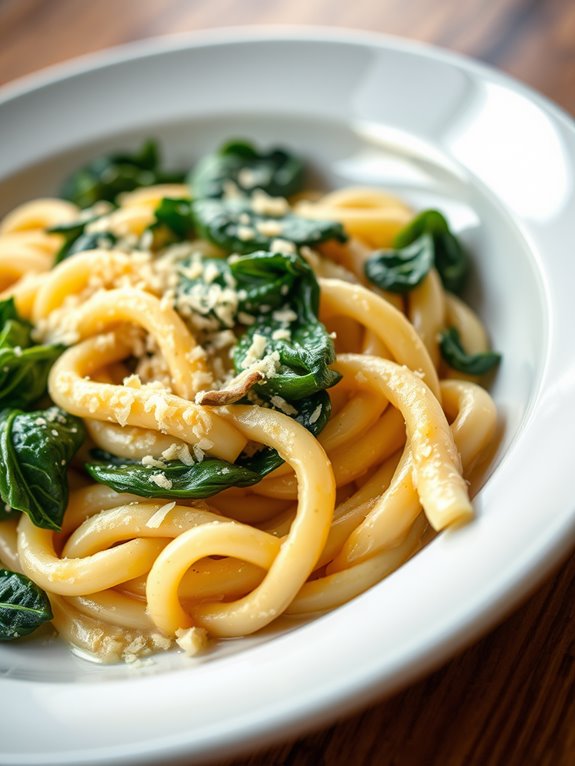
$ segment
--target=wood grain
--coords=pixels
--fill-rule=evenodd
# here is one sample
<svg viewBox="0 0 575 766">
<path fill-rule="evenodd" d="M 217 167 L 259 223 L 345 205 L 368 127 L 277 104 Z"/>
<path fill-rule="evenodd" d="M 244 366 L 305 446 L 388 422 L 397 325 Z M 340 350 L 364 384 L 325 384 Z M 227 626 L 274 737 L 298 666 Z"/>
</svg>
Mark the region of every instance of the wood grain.
<svg viewBox="0 0 575 766">
<path fill-rule="evenodd" d="M 375 763 L 390 766 L 570 766 L 575 763 L 575 560 L 571 559 L 528 602 L 485 638 L 433 674 L 399 694 L 333 726 L 271 750 L 235 761 L 233 766 L 367 766 Z M 326 25 L 370 30 L 430 42 L 476 57 L 503 70 L 543 93 L 575 115 L 575 2 L 569 0 L 379 0 L 210 0 L 0 0 L 0 84 L 52 64 L 100 49 L 153 36 L 226 26 L 261 24 Z"/>
<path fill-rule="evenodd" d="M 575 564 L 573 560 L 522 608 L 486 638 L 424 680 L 392 698 L 330 728 L 273 750 L 229 763 L 238 766 L 279 766 L 284 763 L 302 766 L 358 764 L 387 764 L 395 766 L 438 764 L 445 766 L 519 766 L 572 764 L 575 751 L 575 633 L 573 627 L 575 588 Z"/>
</svg>

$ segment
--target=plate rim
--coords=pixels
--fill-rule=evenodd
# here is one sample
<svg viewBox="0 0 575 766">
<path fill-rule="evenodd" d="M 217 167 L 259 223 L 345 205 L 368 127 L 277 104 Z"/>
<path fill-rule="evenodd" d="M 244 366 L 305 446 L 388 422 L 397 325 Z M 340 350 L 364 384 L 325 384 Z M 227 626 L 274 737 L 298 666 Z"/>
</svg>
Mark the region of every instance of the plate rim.
<svg viewBox="0 0 575 766">
<path fill-rule="evenodd" d="M 51 64 L 8 81 L 0 86 L 0 104 L 56 82 L 138 58 L 153 55 L 162 55 L 175 51 L 211 45 L 276 39 L 293 41 L 304 40 L 314 40 L 355 44 L 360 43 L 422 55 L 456 64 L 499 80 L 544 106 L 571 127 L 575 129 L 575 116 L 540 91 L 518 78 L 489 63 L 465 53 L 453 50 L 431 42 L 411 38 L 396 34 L 378 32 L 352 27 L 335 27 L 324 25 L 265 24 L 251 24 L 239 26 L 225 26 L 214 28 L 170 33 L 148 37 L 110 46 Z"/>
</svg>

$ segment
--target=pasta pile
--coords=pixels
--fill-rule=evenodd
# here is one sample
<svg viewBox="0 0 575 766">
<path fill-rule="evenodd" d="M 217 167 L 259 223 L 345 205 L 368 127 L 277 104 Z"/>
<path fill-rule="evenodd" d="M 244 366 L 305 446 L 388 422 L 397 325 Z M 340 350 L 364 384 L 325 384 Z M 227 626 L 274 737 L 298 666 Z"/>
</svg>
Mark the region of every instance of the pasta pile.
<svg viewBox="0 0 575 766">
<path fill-rule="evenodd" d="M 19 317 L 32 325 L 36 344 L 61 344 L 48 376 L 49 411 L 80 419 L 86 438 L 66 467 L 69 496 L 60 529 L 35 523 L 32 514 L 8 508 L 0 525 L 0 558 L 6 569 L 23 574 L 48 595 L 55 629 L 74 649 L 105 662 L 134 659 L 178 645 L 193 655 L 214 639 L 245 636 L 263 628 L 282 615 L 310 615 L 335 608 L 375 585 L 409 559 L 433 533 L 472 519 L 467 480 L 494 438 L 497 412 L 479 377 L 458 372 L 447 364 L 441 350 L 442 331 L 454 327 L 467 354 L 478 358 L 490 351 L 486 333 L 472 310 L 444 286 L 435 264 L 412 290 L 392 293 L 366 278 L 366 265 L 375 252 L 388 251 L 416 214 L 399 200 L 373 188 L 347 188 L 323 195 L 298 193 L 281 196 L 260 188 L 243 168 L 247 201 L 269 219 L 255 227 L 271 240 L 268 250 L 301 270 L 303 285 L 319 285 L 319 317 L 311 319 L 314 337 L 325 329 L 324 347 L 336 348 L 324 372 L 330 379 L 303 425 L 299 399 L 257 394 L 263 385 L 274 383 L 282 368 L 267 342 L 290 343 L 298 311 L 283 306 L 273 311 L 276 330 L 253 334 L 239 371 L 230 358 L 254 320 L 237 309 L 243 294 L 216 262 L 240 264 L 252 254 L 229 252 L 198 226 L 177 236 L 160 225 L 157 210 L 170 202 L 190 206 L 195 195 L 185 183 L 154 183 L 119 193 L 112 202 L 96 200 L 86 209 L 63 199 L 42 199 L 22 204 L 5 217 L 0 228 L 0 300 L 11 300 Z M 303 246 L 282 235 L 283 218 L 287 213 L 307 222 L 337 222 L 344 234 Z M 176 478 L 211 471 L 223 489 L 200 496 L 176 492 Z M 78 224 L 90 247 L 61 257 L 68 233 Z M 285 462 L 252 482 L 253 462 L 276 454 Z M 243 485 L 225 485 L 227 471 L 242 464 L 248 477 Z M 251 221 L 241 212 L 236 234 L 249 240 Z M 222 199 L 234 199 L 239 189 L 229 182 Z M 135 491 L 121 491 L 133 471 Z M 184 278 L 193 286 L 185 295 L 178 286 Z M 316 435 L 312 429 L 326 412 L 326 422 Z M 96 454 L 95 470 L 83 468 Z M 203 291 L 196 301 L 198 278 Z"/>
</svg>

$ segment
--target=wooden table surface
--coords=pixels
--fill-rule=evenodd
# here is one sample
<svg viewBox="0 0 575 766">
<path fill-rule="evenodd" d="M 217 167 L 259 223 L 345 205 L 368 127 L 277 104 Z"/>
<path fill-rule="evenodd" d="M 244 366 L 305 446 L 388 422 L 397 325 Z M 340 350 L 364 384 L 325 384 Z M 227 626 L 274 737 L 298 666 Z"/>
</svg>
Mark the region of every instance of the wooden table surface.
<svg viewBox="0 0 575 766">
<path fill-rule="evenodd" d="M 318 766 L 363 766 L 370 764 L 401 766 L 488 766 L 575 765 L 575 561 L 573 557 L 514 614 L 482 640 L 430 676 L 398 694 L 331 727 L 261 753 L 234 761 L 234 766 Z M 431 42 L 481 59 L 534 87 L 575 116 L 575 0 L 348 0 L 114 0 L 0 0 L 0 85 L 51 64 L 95 50 L 151 36 L 218 27 L 251 24 L 317 24 L 377 31 Z"/>
</svg>

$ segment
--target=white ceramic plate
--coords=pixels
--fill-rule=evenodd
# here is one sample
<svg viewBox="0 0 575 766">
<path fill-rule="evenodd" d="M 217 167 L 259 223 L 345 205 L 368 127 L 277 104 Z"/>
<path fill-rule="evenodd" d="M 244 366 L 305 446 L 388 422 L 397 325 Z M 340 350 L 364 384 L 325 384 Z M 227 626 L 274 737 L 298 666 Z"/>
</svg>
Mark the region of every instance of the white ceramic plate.
<svg viewBox="0 0 575 766">
<path fill-rule="evenodd" d="M 97 667 L 73 655 L 57 643 L 0 646 L 1 764 L 165 764 L 228 755 L 304 731 L 400 687 L 438 664 L 489 627 L 537 583 L 572 545 L 575 526 L 572 445 L 575 428 L 575 351 L 572 331 L 575 227 L 575 132 L 569 119 L 534 93 L 485 67 L 438 50 L 360 33 L 262 30 L 225 32 L 137 45 L 57 69 L 7 88 L 0 96 L 0 205 L 7 209 L 28 198 L 54 192 L 63 176 L 81 161 L 110 147 L 130 147 L 145 136 L 158 136 L 172 164 L 189 163 L 227 137 L 248 136 L 266 144 L 286 144 L 306 155 L 326 185 L 370 182 L 394 190 L 418 206 L 433 204 L 444 210 L 474 254 L 475 284 L 470 297 L 485 319 L 504 360 L 493 388 L 505 433 L 489 477 L 476 500 L 477 520 L 466 528 L 440 536 L 405 567 L 345 607 L 301 626 L 291 624 L 253 639 L 223 643 L 217 651 L 194 661 L 173 654 L 141 667 Z"/>
</svg>

